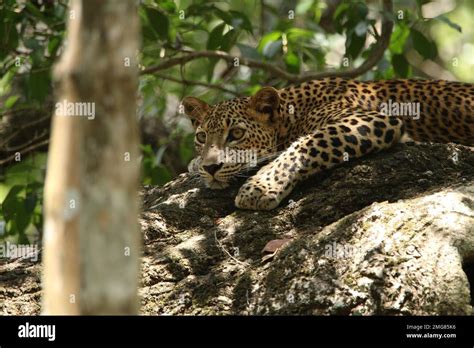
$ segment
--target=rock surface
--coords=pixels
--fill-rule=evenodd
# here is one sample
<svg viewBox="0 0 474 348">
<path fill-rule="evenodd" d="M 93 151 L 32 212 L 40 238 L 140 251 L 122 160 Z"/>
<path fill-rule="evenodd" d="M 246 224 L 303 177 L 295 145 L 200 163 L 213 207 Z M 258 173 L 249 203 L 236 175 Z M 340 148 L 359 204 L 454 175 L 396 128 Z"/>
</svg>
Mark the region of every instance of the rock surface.
<svg viewBox="0 0 474 348">
<path fill-rule="evenodd" d="M 299 185 L 281 207 L 269 212 L 238 211 L 233 204 L 240 182 L 225 190 L 216 191 L 205 189 L 196 177 L 184 174 L 163 187 L 145 187 L 143 191 L 143 212 L 140 220 L 144 238 L 141 297 L 143 314 L 179 314 L 216 315 L 233 314 L 409 315 L 473 315 L 473 302 L 470 287 L 474 281 L 474 153 L 471 148 L 454 145 L 399 145 L 391 150 L 348 163 L 321 174 Z M 26 260 L 0 264 L 0 314 L 40 314 L 40 265 Z"/>
</svg>

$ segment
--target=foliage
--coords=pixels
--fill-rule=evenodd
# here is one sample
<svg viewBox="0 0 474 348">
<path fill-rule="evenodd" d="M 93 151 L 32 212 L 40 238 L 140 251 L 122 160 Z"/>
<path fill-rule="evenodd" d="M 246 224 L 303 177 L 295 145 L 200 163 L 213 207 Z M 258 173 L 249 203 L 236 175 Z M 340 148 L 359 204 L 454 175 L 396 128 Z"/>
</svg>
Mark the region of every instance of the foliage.
<svg viewBox="0 0 474 348">
<path fill-rule="evenodd" d="M 47 1 L 42 5 L 37 1 L 29 1 L 23 2 L 12 0 L 4 0 L 0 6 L 0 69 L 1 73 L 0 86 L 0 114 L 2 123 L 9 111 L 16 110 L 40 109 L 52 93 L 51 78 L 51 68 L 61 49 L 61 45 L 65 32 L 65 19 L 67 8 L 66 2 L 59 2 Z M 38 237 L 38 232 L 42 230 L 42 202 L 46 153 L 40 153 L 27 157 L 21 156 L 21 160 L 0 171 L 0 240 L 4 238 L 17 243 L 28 243 Z"/>
<path fill-rule="evenodd" d="M 278 1 L 234 0 L 227 1 L 205 0 L 143 0 L 139 8 L 142 34 L 141 67 L 149 67 L 193 51 L 218 50 L 280 67 L 296 75 L 306 71 L 343 70 L 358 66 L 369 56 L 380 34 L 376 28 L 381 15 L 379 4 L 353 0 L 341 1 L 330 16 L 329 25 L 322 25 L 327 5 L 323 0 Z M 143 144 L 143 184 L 162 184 L 172 178 L 171 162 L 163 162 L 164 154 L 176 148 L 168 157 L 183 165 L 191 159 L 193 143 L 190 126 L 182 117 L 177 119 L 179 101 L 186 95 L 194 95 L 210 102 L 245 94 L 253 94 L 263 85 L 285 86 L 288 82 L 259 69 L 240 68 L 217 58 L 203 58 L 153 74 L 141 74 L 139 114 L 141 118 L 155 117 L 161 119 L 167 135 L 153 144 Z M 51 69 L 60 54 L 65 33 L 65 22 L 70 15 L 66 0 L 27 1 L 3 0 L 0 7 L 0 123 L 9 111 L 20 109 L 41 108 L 52 95 Z M 422 19 L 421 6 L 430 1 L 422 0 L 406 0 L 401 7 L 395 6 L 393 13 L 382 13 L 394 21 L 395 25 L 388 49 L 376 68 L 365 73 L 360 79 L 385 79 L 414 76 L 418 68 L 407 54 L 415 50 L 422 60 L 440 60 L 438 46 L 430 36 L 432 22 L 443 23 L 447 29 L 462 35 L 462 29 L 450 15 L 443 14 L 432 20 Z M 0 219 L 7 222 L 4 235 L 25 242 L 28 230 L 36 229 L 41 232 L 42 188 L 46 158 L 45 154 L 35 154 L 0 171 L 0 200 L 1 204 Z"/>
<path fill-rule="evenodd" d="M 7 168 L 4 174 L 4 181 L 0 186 L 0 196 L 2 203 L 0 207 L 0 216 L 3 222 L 0 229 L 3 233 L 0 236 L 14 242 L 22 244 L 31 242 L 38 238 L 38 233 L 42 230 L 43 218 L 42 209 L 43 187 L 45 176 L 46 153 L 40 153 L 29 157 Z"/>
</svg>

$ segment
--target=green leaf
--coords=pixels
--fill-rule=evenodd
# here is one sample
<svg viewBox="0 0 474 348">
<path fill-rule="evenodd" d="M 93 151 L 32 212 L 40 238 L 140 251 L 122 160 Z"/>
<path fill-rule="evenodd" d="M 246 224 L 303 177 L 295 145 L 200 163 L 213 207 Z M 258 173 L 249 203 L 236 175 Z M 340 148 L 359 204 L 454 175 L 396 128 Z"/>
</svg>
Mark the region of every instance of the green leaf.
<svg viewBox="0 0 474 348">
<path fill-rule="evenodd" d="M 422 55 L 425 59 L 434 59 L 437 55 L 437 51 L 436 44 L 428 39 L 420 32 L 412 28 L 410 34 L 415 50 Z"/>
<path fill-rule="evenodd" d="M 40 45 L 38 41 L 33 38 L 29 38 L 25 40 L 24 41 L 25 48 L 26 47 L 30 49 L 36 49 L 40 47 Z"/>
<path fill-rule="evenodd" d="M 210 50 L 215 50 L 221 46 L 223 37 L 223 31 L 226 25 L 227 24 L 223 23 L 214 28 L 209 35 L 208 41 L 207 44 L 207 49 Z"/>
<path fill-rule="evenodd" d="M 263 50 L 266 45 L 270 42 L 276 41 L 280 39 L 282 35 L 283 34 L 279 31 L 275 31 L 267 34 L 262 37 L 259 44 L 257 49 L 260 54 L 263 54 Z"/>
<path fill-rule="evenodd" d="M 14 106 L 14 105 L 19 98 L 19 96 L 17 95 L 12 96 L 8 97 L 4 104 L 5 108 L 8 109 L 9 109 Z"/>
<path fill-rule="evenodd" d="M 176 5 L 173 0 L 161 0 L 158 4 L 160 8 L 161 8 L 166 11 L 171 13 L 175 13 L 176 11 Z"/>
<path fill-rule="evenodd" d="M 245 93 L 248 95 L 254 95 L 263 87 L 259 84 L 251 86 L 245 90 Z"/>
<path fill-rule="evenodd" d="M 6 197 L 5 198 L 2 203 L 2 207 L 5 212 L 5 209 L 9 207 L 19 194 L 23 191 L 24 187 L 23 185 L 13 185 L 10 189 Z"/>
<path fill-rule="evenodd" d="M 218 8 L 213 6 L 214 12 L 217 17 L 221 19 L 227 24 L 231 26 L 234 26 L 232 22 L 233 17 L 232 16 L 230 13 L 223 11 Z"/>
<path fill-rule="evenodd" d="M 313 0 L 304 0 L 302 1 L 298 1 L 298 3 L 295 10 L 296 14 L 300 15 L 304 15 L 306 13 L 310 10 L 314 3 Z"/>
<path fill-rule="evenodd" d="M 359 23 L 365 21 L 366 18 L 368 13 L 368 9 L 366 4 L 361 2 L 352 3 L 347 13 L 348 21 L 347 19 L 346 25 L 345 25 L 347 29 L 351 28 L 355 28 L 358 24 Z"/>
<path fill-rule="evenodd" d="M 346 56 L 347 56 L 354 60 L 356 58 L 357 58 L 361 51 L 364 46 L 366 40 L 366 36 L 359 36 L 354 32 L 353 31 L 351 35 L 349 35 L 347 40 L 346 41 Z"/>
<path fill-rule="evenodd" d="M 162 40 L 167 40 L 169 32 L 169 20 L 167 16 L 161 12 L 155 9 L 147 7 L 145 10 L 149 23 L 153 29 Z"/>
<path fill-rule="evenodd" d="M 19 40 L 19 35 L 15 26 L 17 22 L 14 22 L 12 18 L 5 16 L 7 18 L 1 18 L 0 31 L 0 61 L 11 51 L 17 48 Z M 6 10 L 1 12 L 7 12 Z"/>
<path fill-rule="evenodd" d="M 24 186 L 14 185 L 10 190 L 5 198 L 2 203 L 3 216 L 5 217 L 5 221 L 7 222 L 12 220 L 16 220 L 18 215 L 20 215 L 20 226 L 24 226 L 21 222 L 25 214 L 24 203 L 24 198 L 20 196 L 24 193 Z"/>
<path fill-rule="evenodd" d="M 201 16 L 202 18 L 203 14 L 204 14 L 214 10 L 215 6 L 212 4 L 206 4 L 198 3 L 196 4 L 192 4 L 190 5 L 185 9 L 186 17 Z"/>
<path fill-rule="evenodd" d="M 27 213 L 26 208 L 25 200 L 23 199 L 22 199 L 17 202 L 17 205 L 14 219 L 17 230 L 21 237 L 22 233 L 23 234 L 30 223 L 32 215 Z"/>
<path fill-rule="evenodd" d="M 261 60 L 261 57 L 257 49 L 253 47 L 243 44 L 237 43 L 236 45 L 240 50 L 243 57 L 244 55 L 244 57 L 256 60 Z"/>
<path fill-rule="evenodd" d="M 50 86 L 50 82 L 49 71 L 45 70 L 34 72 L 30 73 L 28 81 L 28 95 L 30 100 L 34 100 L 39 102 L 43 102 L 46 96 L 51 93 Z"/>
<path fill-rule="evenodd" d="M 292 52 L 289 52 L 285 57 L 285 63 L 289 72 L 297 74 L 300 72 L 300 61 L 298 56 Z"/>
<path fill-rule="evenodd" d="M 447 25 L 461 33 L 462 33 L 462 29 L 460 25 L 457 24 L 452 22 L 449 18 L 444 15 L 440 15 L 440 16 L 434 18 L 434 19 L 439 20 L 447 24 Z"/>
<path fill-rule="evenodd" d="M 48 52 L 48 53 L 51 57 L 55 57 L 56 56 L 56 52 L 59 47 L 61 40 L 59 37 L 53 37 L 49 40 L 47 48 Z"/>
<path fill-rule="evenodd" d="M 25 4 L 26 8 L 30 14 L 34 16 L 38 20 L 44 22 L 46 25 L 48 22 L 44 15 L 32 2 L 28 1 Z"/>
<path fill-rule="evenodd" d="M 390 52 L 394 54 L 399 54 L 403 53 L 406 41 L 410 34 L 410 32 L 407 26 L 403 25 L 396 25 L 395 29 L 391 37 L 389 48 Z"/>
<path fill-rule="evenodd" d="M 392 58 L 392 64 L 394 68 L 395 73 L 400 77 L 406 78 L 408 76 L 409 70 L 409 64 L 404 55 L 402 54 L 394 54 Z"/>
<path fill-rule="evenodd" d="M 228 12 L 231 14 L 232 18 L 232 26 L 235 28 L 241 28 L 252 34 L 253 34 L 253 30 L 252 25 L 248 17 L 243 13 L 236 11 L 232 10 Z"/>
<path fill-rule="evenodd" d="M 358 18 L 363 19 L 365 19 L 366 18 L 368 13 L 368 9 L 367 5 L 363 2 L 357 2 L 355 5 L 355 10 Z"/>
<path fill-rule="evenodd" d="M 63 20 L 65 17 L 66 10 L 68 10 L 69 9 L 65 6 L 62 6 L 58 4 L 58 5 L 54 7 L 54 17 L 61 20 L 62 23 L 63 21 Z M 55 28 L 57 29 L 56 25 Z M 65 29 L 60 29 L 63 30 Z"/>
<path fill-rule="evenodd" d="M 32 53 L 30 53 L 31 61 L 32 59 L 33 70 L 44 67 L 46 65 L 45 62 L 45 57 L 42 50 L 37 49 L 37 50 L 32 51 Z"/>
<path fill-rule="evenodd" d="M 0 79 L 0 96 L 3 96 L 11 92 L 11 85 L 13 78 L 15 75 L 16 69 L 11 69 L 5 74 Z"/>
<path fill-rule="evenodd" d="M 232 29 L 231 29 L 223 36 L 222 41 L 221 50 L 227 52 L 234 46 L 240 33 L 239 31 Z"/>
<path fill-rule="evenodd" d="M 334 12 L 333 17 L 336 21 L 339 21 L 344 14 L 345 13 L 347 12 L 350 6 L 350 4 L 346 2 L 341 2 Z"/>
<path fill-rule="evenodd" d="M 313 38 L 314 34 L 314 32 L 312 31 L 299 28 L 291 28 L 286 31 L 287 37 L 289 41 L 293 41 L 305 39 L 309 39 Z"/>
<path fill-rule="evenodd" d="M 35 193 L 31 193 L 27 194 L 24 202 L 26 214 L 31 215 L 33 212 L 35 208 L 37 201 L 37 194 Z"/>
<path fill-rule="evenodd" d="M 36 154 L 33 156 L 29 156 L 24 158 L 19 162 L 13 164 L 8 167 L 5 172 L 5 183 L 12 186 L 15 185 L 31 185 L 35 182 L 44 182 L 44 174 L 43 170 L 46 164 L 47 156 L 46 154 Z"/>
<path fill-rule="evenodd" d="M 243 29 L 252 34 L 253 34 L 253 30 L 252 25 L 250 21 L 246 15 L 240 12 L 232 10 L 226 12 L 216 7 L 213 7 L 214 13 L 217 17 L 221 19 L 227 24 L 231 26 L 236 29 Z"/>
<path fill-rule="evenodd" d="M 267 58 L 271 58 L 275 56 L 278 52 L 281 52 L 282 45 L 282 41 L 280 40 L 276 41 L 268 42 L 263 49 L 262 54 Z"/>
</svg>

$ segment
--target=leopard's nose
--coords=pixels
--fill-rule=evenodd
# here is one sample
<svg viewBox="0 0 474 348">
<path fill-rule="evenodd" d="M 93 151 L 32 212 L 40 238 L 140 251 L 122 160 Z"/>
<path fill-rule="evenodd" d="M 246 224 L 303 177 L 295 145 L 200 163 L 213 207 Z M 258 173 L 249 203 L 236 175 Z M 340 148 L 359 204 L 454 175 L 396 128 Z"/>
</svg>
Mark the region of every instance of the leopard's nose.
<svg viewBox="0 0 474 348">
<path fill-rule="evenodd" d="M 211 175 L 214 175 L 223 165 L 223 163 L 221 163 L 217 164 L 207 165 L 203 166 L 203 169 Z"/>
</svg>

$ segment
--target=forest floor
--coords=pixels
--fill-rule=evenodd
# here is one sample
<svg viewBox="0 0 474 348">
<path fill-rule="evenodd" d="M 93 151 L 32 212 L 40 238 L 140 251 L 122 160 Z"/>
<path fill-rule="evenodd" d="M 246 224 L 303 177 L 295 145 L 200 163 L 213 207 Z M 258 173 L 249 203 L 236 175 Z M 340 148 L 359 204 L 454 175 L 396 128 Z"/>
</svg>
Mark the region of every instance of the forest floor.
<svg viewBox="0 0 474 348">
<path fill-rule="evenodd" d="M 142 314 L 316 314 L 409 315 L 432 314 L 473 314 L 470 287 L 474 281 L 474 153 L 471 148 L 450 144 L 405 145 L 353 161 L 316 176 L 297 186 L 292 194 L 275 210 L 268 212 L 243 211 L 235 208 L 233 200 L 242 181 L 224 190 L 207 190 L 197 179 L 184 174 L 162 187 L 145 187 L 142 192 L 143 210 L 140 220 L 144 240 L 140 294 Z M 2 260 L 0 264 L 0 315 L 38 315 L 41 310 L 41 263 L 28 260 Z"/>
</svg>

